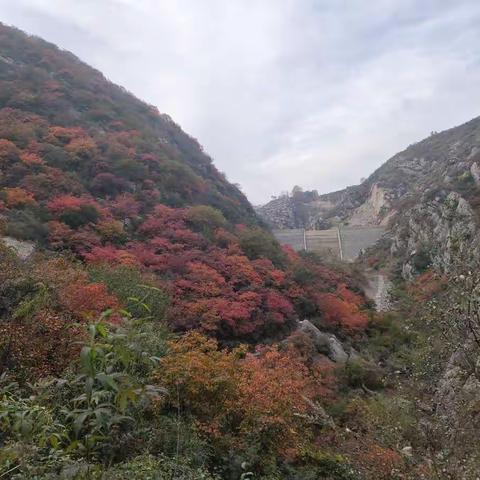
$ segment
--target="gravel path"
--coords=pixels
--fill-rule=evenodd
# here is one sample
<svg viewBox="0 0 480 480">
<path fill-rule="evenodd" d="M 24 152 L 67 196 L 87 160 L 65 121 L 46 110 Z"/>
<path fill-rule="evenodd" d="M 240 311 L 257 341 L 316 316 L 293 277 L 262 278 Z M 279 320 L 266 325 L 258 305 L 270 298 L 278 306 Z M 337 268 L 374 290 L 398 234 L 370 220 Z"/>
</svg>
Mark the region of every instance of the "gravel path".
<svg viewBox="0 0 480 480">
<path fill-rule="evenodd" d="M 375 302 L 377 311 L 384 311 L 389 310 L 390 306 L 389 294 L 389 290 L 391 287 L 391 283 L 386 275 L 381 272 L 373 271 L 366 271 L 366 277 L 368 282 L 365 288 L 365 294 L 367 297 Z"/>
</svg>

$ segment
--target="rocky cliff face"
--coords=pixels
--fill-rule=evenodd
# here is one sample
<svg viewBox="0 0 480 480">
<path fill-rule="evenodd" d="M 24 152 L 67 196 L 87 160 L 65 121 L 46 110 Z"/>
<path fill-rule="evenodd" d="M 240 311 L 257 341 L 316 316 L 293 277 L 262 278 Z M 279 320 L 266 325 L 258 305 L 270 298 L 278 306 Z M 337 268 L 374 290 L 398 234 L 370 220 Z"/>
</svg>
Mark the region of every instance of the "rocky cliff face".
<svg viewBox="0 0 480 480">
<path fill-rule="evenodd" d="M 392 225 L 392 239 L 391 250 L 392 256 L 397 257 L 403 260 L 402 277 L 409 279 L 429 265 L 433 265 L 438 270 L 447 272 L 456 257 L 462 257 L 465 252 L 473 250 L 478 242 L 478 235 L 475 211 L 466 199 L 457 192 L 451 191 L 450 193 L 442 192 L 438 194 L 432 199 L 424 198 L 412 208 L 398 214 Z"/>
<path fill-rule="evenodd" d="M 476 237 L 478 213 L 480 209 L 480 118 L 476 118 L 462 125 L 431 136 L 424 140 L 410 146 L 390 159 L 361 184 L 333 193 L 321 195 L 310 201 L 304 201 L 299 216 L 298 200 L 293 196 L 285 198 L 281 202 L 273 201 L 257 210 L 275 228 L 324 228 L 339 222 L 351 225 L 386 225 L 392 230 L 392 252 L 405 258 L 404 275 L 411 276 L 423 261 L 430 261 L 444 270 L 451 260 L 453 251 L 472 242 Z M 421 258 L 428 249 L 428 258 Z M 277 206 L 281 203 L 282 207 L 281 214 Z"/>
</svg>

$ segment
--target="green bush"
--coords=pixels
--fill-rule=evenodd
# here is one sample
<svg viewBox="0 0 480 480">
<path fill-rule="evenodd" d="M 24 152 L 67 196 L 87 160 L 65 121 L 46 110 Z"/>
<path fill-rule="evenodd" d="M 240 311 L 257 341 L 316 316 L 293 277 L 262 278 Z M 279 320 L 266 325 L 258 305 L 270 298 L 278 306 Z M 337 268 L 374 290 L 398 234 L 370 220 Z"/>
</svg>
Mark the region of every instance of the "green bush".
<svg viewBox="0 0 480 480">
<path fill-rule="evenodd" d="M 109 480 L 130 480 L 134 479 L 141 480 L 220 480 L 220 477 L 210 474 L 206 469 L 199 467 L 192 467 L 182 458 L 171 458 L 163 456 L 155 457 L 148 455 L 137 457 L 130 461 L 102 471 L 93 476 L 94 479 Z"/>
<path fill-rule="evenodd" d="M 48 229 L 42 221 L 39 215 L 39 212 L 32 209 L 27 209 L 23 210 L 18 210 L 11 212 L 8 218 L 8 221 L 5 227 L 5 235 L 13 237 L 22 240 L 29 240 L 41 243 L 45 243 L 48 237 Z"/>
<path fill-rule="evenodd" d="M 195 231 L 200 232 L 208 238 L 210 238 L 215 230 L 221 227 L 225 227 L 227 223 L 225 218 L 220 211 L 212 207 L 205 205 L 197 205 L 199 206 L 194 206 L 188 209 L 187 214 L 187 221 Z"/>
<path fill-rule="evenodd" d="M 382 371 L 377 366 L 362 359 L 358 358 L 359 359 L 352 359 L 345 363 L 341 376 L 348 387 L 353 388 L 365 388 L 373 390 L 379 389 L 383 387 L 382 376 Z"/>
<path fill-rule="evenodd" d="M 146 316 L 155 321 L 160 321 L 164 319 L 165 314 L 169 301 L 168 295 L 163 291 L 147 280 L 142 275 L 136 268 L 127 266 L 122 266 L 115 268 L 108 266 L 93 266 L 89 271 L 92 282 L 100 282 L 106 285 L 110 293 L 116 295 L 131 315 L 135 318 L 145 318 Z"/>
<path fill-rule="evenodd" d="M 40 383 L 33 387 L 30 394 L 24 394 L 15 383 L 0 385 L 0 430 L 3 443 L 21 442 L 37 451 L 36 461 L 41 462 L 43 457 L 55 458 L 61 463 L 74 458 L 89 463 L 95 462 L 107 464 L 124 457 L 139 419 L 137 406 L 143 408 L 163 395 L 163 391 L 138 380 L 135 376 L 139 364 L 149 362 L 152 369 L 157 360 L 146 352 L 136 351 L 127 331 L 110 332 L 102 322 L 88 326 L 88 339 L 81 349 L 79 371 L 62 379 Z M 11 454 L 5 458 L 0 466 L 0 475 L 11 467 L 13 459 Z M 23 468 L 21 459 L 17 458 L 18 469 Z M 148 372 L 143 372 L 143 379 L 148 378 Z"/>
<path fill-rule="evenodd" d="M 360 480 L 360 476 L 349 464 L 346 458 L 340 455 L 337 455 L 322 451 L 309 449 L 303 452 L 302 461 L 306 464 L 294 470 L 288 475 L 288 480 L 317 480 L 321 479 L 336 480 Z"/>
<path fill-rule="evenodd" d="M 71 228 L 75 229 L 85 225 L 89 223 L 94 223 L 99 219 L 99 214 L 96 208 L 92 205 L 83 205 L 77 210 L 67 210 L 60 216 L 60 220 Z"/>
<path fill-rule="evenodd" d="M 275 266 L 280 267 L 284 265 L 285 257 L 279 244 L 272 234 L 262 229 L 254 227 L 246 229 L 240 232 L 239 237 L 240 246 L 248 258 L 252 260 L 264 257 L 271 260 Z"/>
</svg>

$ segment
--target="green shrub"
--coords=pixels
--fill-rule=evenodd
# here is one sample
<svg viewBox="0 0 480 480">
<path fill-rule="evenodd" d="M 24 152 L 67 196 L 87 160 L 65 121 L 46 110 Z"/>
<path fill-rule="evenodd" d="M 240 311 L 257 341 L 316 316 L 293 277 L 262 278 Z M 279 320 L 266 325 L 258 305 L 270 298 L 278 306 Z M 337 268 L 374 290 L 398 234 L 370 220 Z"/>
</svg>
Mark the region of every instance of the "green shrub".
<svg viewBox="0 0 480 480">
<path fill-rule="evenodd" d="M 109 480 L 131 480 L 134 478 L 140 480 L 220 480 L 220 477 L 210 474 L 206 469 L 199 467 L 193 467 L 183 458 L 171 458 L 163 456 L 155 457 L 148 455 L 137 457 L 130 461 L 102 471 L 93 476 L 94 479 Z"/>
<path fill-rule="evenodd" d="M 336 480 L 360 480 L 359 474 L 354 470 L 345 457 L 319 450 L 308 449 L 301 453 L 304 465 L 293 470 L 288 476 L 288 480 L 317 480 L 321 479 Z"/>
<path fill-rule="evenodd" d="M 276 267 L 284 266 L 285 257 L 281 249 L 280 245 L 271 233 L 259 228 L 249 228 L 240 232 L 239 237 L 240 245 L 247 257 L 252 260 L 264 257 L 270 259 Z"/>
<path fill-rule="evenodd" d="M 160 321 L 164 319 L 166 309 L 169 302 L 168 295 L 163 291 L 154 285 L 154 283 L 146 280 L 136 268 L 127 266 L 122 266 L 115 268 L 108 266 L 95 266 L 90 268 L 89 272 L 92 281 L 104 283 L 107 287 L 110 293 L 116 295 L 131 315 L 135 318 L 143 318 L 147 317 L 153 320 Z"/>
<path fill-rule="evenodd" d="M 60 216 L 60 220 L 71 228 L 76 229 L 89 223 L 94 223 L 99 219 L 99 214 L 96 208 L 92 205 L 83 205 L 77 210 L 67 210 Z"/>
<path fill-rule="evenodd" d="M 429 252 L 426 248 L 420 248 L 415 254 L 412 259 L 412 263 L 414 267 L 417 272 L 422 273 L 426 271 L 431 265 L 431 256 Z"/>
<path fill-rule="evenodd" d="M 29 209 L 17 210 L 10 213 L 5 229 L 5 235 L 13 237 L 22 240 L 29 240 L 41 243 L 45 243 L 48 237 L 48 229 L 42 221 L 37 211 Z"/>
<path fill-rule="evenodd" d="M 0 430 L 2 443 L 16 441 L 31 446 L 40 456 L 36 461 L 41 463 L 44 457 L 55 458 L 62 464 L 76 458 L 88 463 L 96 462 L 107 463 L 124 458 L 139 420 L 138 413 L 152 401 L 156 401 L 165 393 L 153 386 L 138 381 L 134 375 L 140 363 L 150 362 L 152 368 L 157 361 L 146 352 L 136 351 L 127 331 L 110 332 L 105 325 L 99 323 L 88 326 L 89 339 L 82 347 L 78 372 L 62 379 L 44 382 L 32 387 L 29 395 L 25 395 L 16 384 L 0 384 Z M 10 454 L 0 466 L 0 473 L 13 463 Z M 21 458 L 17 460 L 18 469 L 22 468 Z M 143 378 L 148 378 L 148 372 L 143 371 Z"/>
<path fill-rule="evenodd" d="M 187 214 L 187 221 L 195 231 L 200 232 L 208 238 L 210 238 L 216 229 L 226 226 L 227 222 L 222 212 L 212 207 L 205 205 L 197 205 L 199 206 L 194 206 L 188 209 Z"/>
<path fill-rule="evenodd" d="M 373 364 L 359 358 L 357 359 L 352 359 L 345 363 L 341 376 L 348 387 L 355 388 L 365 388 L 373 390 L 379 389 L 383 387 L 382 376 L 381 370 Z"/>
</svg>

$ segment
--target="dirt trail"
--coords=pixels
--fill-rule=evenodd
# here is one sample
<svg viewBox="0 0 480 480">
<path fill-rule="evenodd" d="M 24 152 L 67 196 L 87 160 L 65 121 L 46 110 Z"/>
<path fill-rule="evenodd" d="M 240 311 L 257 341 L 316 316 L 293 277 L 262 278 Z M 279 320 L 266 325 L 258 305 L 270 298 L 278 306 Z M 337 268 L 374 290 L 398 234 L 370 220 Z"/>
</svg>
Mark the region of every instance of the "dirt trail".
<svg viewBox="0 0 480 480">
<path fill-rule="evenodd" d="M 391 283 L 386 274 L 376 271 L 370 270 L 365 273 L 367 284 L 364 290 L 367 297 L 375 302 L 377 311 L 386 311 L 390 309 L 389 290 L 391 287 Z"/>
</svg>

